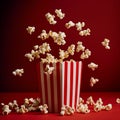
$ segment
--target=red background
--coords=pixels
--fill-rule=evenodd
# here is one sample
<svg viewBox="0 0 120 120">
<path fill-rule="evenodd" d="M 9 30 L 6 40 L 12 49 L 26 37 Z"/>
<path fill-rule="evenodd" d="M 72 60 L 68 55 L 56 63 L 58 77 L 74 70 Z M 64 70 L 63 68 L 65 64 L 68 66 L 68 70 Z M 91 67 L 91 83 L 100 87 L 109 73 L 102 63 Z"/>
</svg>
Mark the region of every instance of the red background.
<svg viewBox="0 0 120 120">
<path fill-rule="evenodd" d="M 0 66 L 0 92 L 34 92 L 38 91 L 38 83 L 36 69 L 36 65 L 37 61 L 30 63 L 24 56 L 24 54 L 31 51 L 33 45 L 39 44 L 43 43 L 37 39 L 37 35 L 41 33 L 42 29 L 46 29 L 47 32 L 51 29 L 55 31 L 62 31 L 66 32 L 67 36 L 66 40 L 67 44 L 61 47 L 62 49 L 66 49 L 68 45 L 74 43 L 75 45 L 78 40 L 82 41 L 84 45 L 92 51 L 92 56 L 88 59 L 83 62 L 83 69 L 82 82 L 81 91 L 120 91 L 120 71 L 119 73 L 120 63 L 119 65 L 120 59 L 119 51 L 120 37 L 119 33 L 120 25 L 120 4 L 119 0 L 75 0 L 49 0 L 51 1 L 45 0 L 13 0 L 9 1 L 5 0 L 1 0 L 0 7 L 0 47 L 1 51 Z M 74 27 L 68 30 L 63 25 L 70 20 L 74 22 L 83 21 L 87 24 L 85 28 L 89 27 L 91 30 L 91 36 L 83 37 L 79 37 L 78 32 Z M 49 24 L 44 17 L 45 13 L 49 12 L 55 15 L 54 11 L 57 7 L 57 9 L 61 8 L 66 15 L 63 21 L 56 17 L 56 20 L 59 22 L 54 26 Z M 24 68 L 25 70 L 23 77 L 15 77 L 12 75 L 12 71 L 18 68 Z M 109 38 L 111 40 L 110 43 L 111 49 L 107 50 L 101 45 L 101 41 L 105 38 Z M 94 72 L 87 68 L 87 64 L 91 62 L 99 63 L 99 68 Z M 100 82 L 98 83 L 92 88 L 89 85 L 89 80 L 91 76 L 99 78 Z M 57 58 L 58 54 L 57 50 L 59 46 L 55 45 L 51 39 L 46 41 L 51 43 L 52 52 Z M 36 27 L 36 31 L 31 36 L 27 33 L 26 28 L 28 25 Z M 75 54 L 74 59 L 79 60 L 80 54 Z"/>
</svg>

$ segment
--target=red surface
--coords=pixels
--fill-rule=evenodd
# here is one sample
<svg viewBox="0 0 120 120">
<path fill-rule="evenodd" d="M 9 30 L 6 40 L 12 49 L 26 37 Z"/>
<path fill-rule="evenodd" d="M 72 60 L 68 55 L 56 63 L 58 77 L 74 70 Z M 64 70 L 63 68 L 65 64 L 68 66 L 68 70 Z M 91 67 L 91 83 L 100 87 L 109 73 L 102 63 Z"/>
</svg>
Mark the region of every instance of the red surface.
<svg viewBox="0 0 120 120">
<path fill-rule="evenodd" d="M 32 112 L 24 114 L 22 114 L 12 113 L 6 116 L 2 116 L 0 113 L 0 120 L 64 120 L 62 119 L 69 120 L 114 120 L 119 120 L 120 118 L 120 104 L 118 104 L 114 101 L 116 101 L 116 98 L 120 97 L 120 92 L 116 93 L 118 92 L 104 93 L 106 92 L 101 93 L 98 92 L 94 93 L 81 93 L 81 97 L 85 100 L 90 96 L 93 96 L 93 99 L 96 100 L 100 97 L 101 97 L 104 103 L 105 104 L 112 103 L 113 107 L 111 111 L 105 111 L 97 112 L 92 111 L 88 114 L 83 114 L 75 113 L 74 115 L 70 116 L 61 116 L 58 114 L 54 114 L 50 113 L 46 115 L 43 115 L 38 112 Z M 22 103 L 24 98 L 26 97 L 31 98 L 29 97 L 33 97 L 35 98 L 39 96 L 39 94 L 37 93 L 1 93 L 0 96 L 0 102 L 5 102 L 6 104 L 10 101 L 14 100 L 14 99 L 18 100 L 19 105 L 20 104 Z"/>
<path fill-rule="evenodd" d="M 41 44 L 41 41 L 37 39 L 37 35 L 40 34 L 42 29 L 46 29 L 47 32 L 51 29 L 55 31 L 62 31 L 66 32 L 67 36 L 66 40 L 67 44 L 60 48 L 65 48 L 72 43 L 76 43 L 80 39 L 84 45 L 92 51 L 92 56 L 87 60 L 83 61 L 83 66 L 82 87 L 82 91 L 120 91 L 120 77 L 119 72 L 120 66 L 119 61 L 120 63 L 120 54 L 119 56 L 120 51 L 119 47 L 120 43 L 120 37 L 119 33 L 120 23 L 120 0 L 55 0 L 10 0 L 12 1 L 6 0 L 0 0 L 0 10 L 1 14 L 0 23 L 0 47 L 1 51 L 0 66 L 0 92 L 19 91 L 23 92 L 32 91 L 38 91 L 38 85 L 36 69 L 36 62 L 30 63 L 24 56 L 25 53 L 30 52 L 33 46 L 37 44 Z M 74 27 L 68 30 L 63 25 L 70 20 L 76 22 L 81 21 L 85 21 L 86 25 L 86 29 L 88 26 L 91 30 L 91 36 L 85 37 L 79 37 L 78 32 Z M 54 10 L 57 8 L 61 8 L 66 15 L 63 20 L 59 20 L 59 18 L 55 19 L 59 22 L 55 26 L 49 25 L 44 16 L 48 12 L 54 14 Z M 25 74 L 21 77 L 15 77 L 10 73 L 17 68 L 25 68 Z M 111 48 L 109 52 L 109 50 L 105 50 L 101 43 L 105 37 L 111 39 L 110 44 Z M 94 72 L 87 68 L 87 64 L 92 61 L 99 64 L 99 68 Z M 101 82 L 97 83 L 92 89 L 89 85 L 89 80 L 91 76 L 99 78 Z M 54 44 L 52 40 L 48 40 L 51 44 L 52 52 L 57 58 L 58 54 L 58 45 Z M 36 27 L 36 32 L 31 35 L 27 34 L 26 28 L 28 25 L 32 25 Z M 75 54 L 74 59 L 79 60 L 80 54 Z"/>
</svg>

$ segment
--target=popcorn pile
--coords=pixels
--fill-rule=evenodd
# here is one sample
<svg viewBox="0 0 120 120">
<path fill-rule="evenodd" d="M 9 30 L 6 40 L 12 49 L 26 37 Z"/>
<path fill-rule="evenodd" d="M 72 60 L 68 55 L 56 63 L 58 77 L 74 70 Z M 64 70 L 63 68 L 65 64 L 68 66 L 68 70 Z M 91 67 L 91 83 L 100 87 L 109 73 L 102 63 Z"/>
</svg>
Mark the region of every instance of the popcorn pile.
<svg viewBox="0 0 120 120">
<path fill-rule="evenodd" d="M 76 108 L 76 112 L 86 114 L 86 113 L 90 113 L 91 109 L 90 111 L 91 107 L 95 112 L 99 112 L 103 110 L 104 110 L 108 111 L 112 109 L 112 104 L 103 105 L 103 102 L 101 98 L 100 98 L 95 102 L 92 97 L 93 96 L 88 97 L 85 103 L 84 101 L 80 96 L 79 101 L 79 102 Z M 71 106 L 64 105 L 66 106 L 62 106 L 61 109 L 60 115 L 63 115 L 61 116 L 66 115 L 73 115 L 75 111 L 75 109 L 70 107 Z"/>
<path fill-rule="evenodd" d="M 7 115 L 11 113 L 13 111 L 17 113 L 21 113 L 22 114 L 33 111 L 39 111 L 44 114 L 47 114 L 48 112 L 48 108 L 47 104 L 41 105 L 40 104 L 40 98 L 35 98 L 37 99 L 31 98 L 26 98 L 25 97 L 24 102 L 23 104 L 19 106 L 16 100 L 13 100 L 13 102 L 9 102 L 8 104 L 1 103 L 2 109 L 2 113 L 3 115 Z"/>
</svg>

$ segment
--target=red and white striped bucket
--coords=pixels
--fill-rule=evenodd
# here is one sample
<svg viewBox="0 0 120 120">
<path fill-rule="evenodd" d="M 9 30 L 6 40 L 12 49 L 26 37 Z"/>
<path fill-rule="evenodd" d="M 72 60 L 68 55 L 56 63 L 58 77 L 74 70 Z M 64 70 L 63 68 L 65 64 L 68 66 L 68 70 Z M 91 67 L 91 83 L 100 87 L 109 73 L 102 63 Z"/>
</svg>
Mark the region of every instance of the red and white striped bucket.
<svg viewBox="0 0 120 120">
<path fill-rule="evenodd" d="M 39 75 L 40 86 L 41 96 L 41 103 L 43 104 L 47 104 L 49 112 L 60 112 L 62 106 L 64 105 L 68 105 L 72 107 L 72 108 L 76 108 L 76 106 L 78 103 L 78 102 L 80 95 L 81 77 L 82 67 L 82 63 L 81 61 L 77 62 L 73 61 L 67 61 L 60 63 L 61 62 L 55 63 L 53 63 L 53 65 L 55 69 L 52 74 L 46 74 L 44 73 L 45 63 L 44 65 L 41 61 L 38 67 Z"/>
</svg>

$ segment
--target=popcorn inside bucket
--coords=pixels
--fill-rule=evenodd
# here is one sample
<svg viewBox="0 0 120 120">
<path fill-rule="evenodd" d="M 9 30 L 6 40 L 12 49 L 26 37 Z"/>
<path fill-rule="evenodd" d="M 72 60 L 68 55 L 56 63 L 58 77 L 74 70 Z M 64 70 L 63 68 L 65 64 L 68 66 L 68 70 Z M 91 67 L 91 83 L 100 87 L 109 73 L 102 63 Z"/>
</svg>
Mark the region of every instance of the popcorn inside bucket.
<svg viewBox="0 0 120 120">
<path fill-rule="evenodd" d="M 65 62 L 52 63 L 52 65 L 54 68 L 53 73 L 51 74 L 45 74 L 44 71 L 44 66 L 47 64 L 40 62 L 40 64 L 38 66 L 39 76 L 40 84 L 41 96 L 41 100 L 42 104 L 48 104 L 48 108 L 49 112 L 60 112 L 62 106 L 65 105 L 71 106 L 72 108 L 76 108 L 76 106 L 78 103 L 78 102 L 80 95 L 81 76 L 82 68 L 82 62 L 80 61 L 63 61 Z"/>
</svg>

